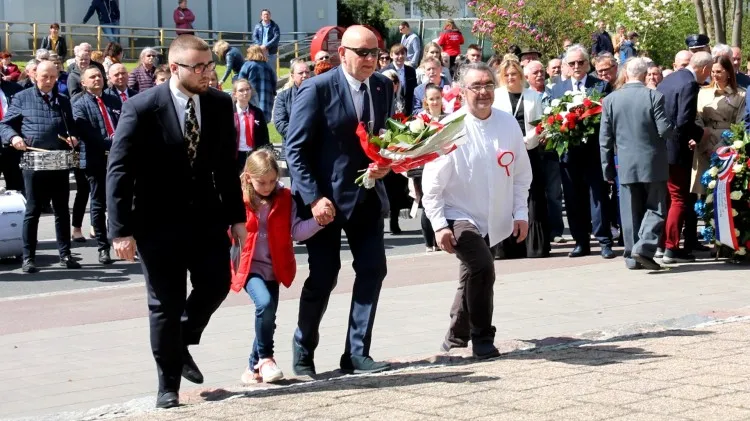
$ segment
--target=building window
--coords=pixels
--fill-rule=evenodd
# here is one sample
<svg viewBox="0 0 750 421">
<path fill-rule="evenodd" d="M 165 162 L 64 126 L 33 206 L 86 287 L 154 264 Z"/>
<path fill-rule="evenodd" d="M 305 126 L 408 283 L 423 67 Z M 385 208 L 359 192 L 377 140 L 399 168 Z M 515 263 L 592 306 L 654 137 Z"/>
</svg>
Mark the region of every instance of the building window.
<svg viewBox="0 0 750 421">
<path fill-rule="evenodd" d="M 417 3 L 417 0 L 411 0 L 405 3 L 405 17 L 408 18 L 421 18 L 422 15 Z"/>
</svg>

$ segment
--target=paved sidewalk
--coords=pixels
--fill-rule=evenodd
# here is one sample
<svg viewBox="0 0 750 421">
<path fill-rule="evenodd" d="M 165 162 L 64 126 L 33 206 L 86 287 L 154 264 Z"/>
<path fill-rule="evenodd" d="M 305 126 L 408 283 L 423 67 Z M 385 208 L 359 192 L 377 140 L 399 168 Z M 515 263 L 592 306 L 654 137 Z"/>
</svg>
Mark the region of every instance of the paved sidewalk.
<svg viewBox="0 0 750 421">
<path fill-rule="evenodd" d="M 183 394 L 182 399 L 193 402 L 180 408 L 123 418 L 123 421 L 212 420 L 221 421 L 256 419 L 269 420 L 416 420 L 422 421 L 448 419 L 465 420 L 521 421 L 572 420 L 750 420 L 750 322 L 747 317 L 733 323 L 712 324 L 693 330 L 668 330 L 652 327 L 653 331 L 640 335 L 576 342 L 528 351 L 515 351 L 493 361 L 477 362 L 465 357 L 466 352 L 436 358 L 432 366 L 426 361 L 413 362 L 421 367 L 373 376 L 354 376 L 263 390 L 248 388 L 223 389 Z M 531 343 L 512 342 L 501 344 L 506 349 L 534 347 Z M 206 400 L 221 400 L 202 404 Z"/>
</svg>

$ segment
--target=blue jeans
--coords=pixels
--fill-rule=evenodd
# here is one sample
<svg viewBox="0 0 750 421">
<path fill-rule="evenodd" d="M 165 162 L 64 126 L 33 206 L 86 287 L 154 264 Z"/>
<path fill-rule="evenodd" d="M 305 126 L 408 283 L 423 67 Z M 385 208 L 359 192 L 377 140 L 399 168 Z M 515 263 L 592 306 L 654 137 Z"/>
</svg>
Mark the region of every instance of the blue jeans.
<svg viewBox="0 0 750 421">
<path fill-rule="evenodd" d="M 249 360 L 249 366 L 251 371 L 260 359 L 273 357 L 273 338 L 276 326 L 275 321 L 279 298 L 279 283 L 275 281 L 266 281 L 257 274 L 250 274 L 246 284 L 245 289 L 255 305 L 255 333 L 256 335 Z"/>
<path fill-rule="evenodd" d="M 103 27 L 102 29 L 102 33 L 106 35 L 110 42 L 119 43 L 119 40 L 120 28 L 109 28 Z M 119 25 L 119 21 L 114 21 L 107 25 Z"/>
<path fill-rule="evenodd" d="M 267 61 L 268 59 L 268 63 L 274 71 L 275 73 L 277 69 L 277 58 L 278 54 L 268 54 Z"/>
</svg>

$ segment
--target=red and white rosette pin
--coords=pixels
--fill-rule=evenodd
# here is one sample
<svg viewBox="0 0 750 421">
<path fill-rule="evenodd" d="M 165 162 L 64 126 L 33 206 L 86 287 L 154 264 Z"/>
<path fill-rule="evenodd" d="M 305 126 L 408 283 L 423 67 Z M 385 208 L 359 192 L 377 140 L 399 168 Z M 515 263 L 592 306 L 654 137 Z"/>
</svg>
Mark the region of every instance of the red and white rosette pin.
<svg viewBox="0 0 750 421">
<path fill-rule="evenodd" d="M 505 169 L 507 176 L 511 176 L 509 166 L 514 162 L 515 158 L 513 152 L 500 150 L 497 153 L 497 161 L 499 166 Z"/>
</svg>

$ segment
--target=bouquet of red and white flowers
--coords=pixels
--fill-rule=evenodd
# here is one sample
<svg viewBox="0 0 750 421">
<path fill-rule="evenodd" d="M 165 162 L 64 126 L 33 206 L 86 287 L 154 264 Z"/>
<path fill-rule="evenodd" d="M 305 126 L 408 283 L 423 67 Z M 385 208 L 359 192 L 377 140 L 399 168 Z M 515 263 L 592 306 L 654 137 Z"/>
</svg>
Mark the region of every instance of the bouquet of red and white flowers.
<svg viewBox="0 0 750 421">
<path fill-rule="evenodd" d="M 602 94 L 595 90 L 588 97 L 585 92 L 576 92 L 568 91 L 561 98 L 552 100 L 551 105 L 545 108 L 542 119 L 536 123 L 536 133 L 546 140 L 546 150 L 555 150 L 561 156 L 572 147 L 587 143 L 587 138 L 594 134 L 600 123 L 602 108 L 601 102 Z"/>
<path fill-rule="evenodd" d="M 368 132 L 363 122 L 359 124 L 357 131 L 361 146 L 366 155 L 374 162 L 369 165 L 390 166 L 395 173 L 404 173 L 409 170 L 417 168 L 441 156 L 454 151 L 465 135 L 463 120 L 465 116 L 465 112 L 457 112 L 446 117 L 439 122 L 432 121 L 429 116 L 422 114 L 409 118 L 401 114 L 397 114 L 387 120 L 385 126 L 377 136 Z M 368 188 L 374 187 L 376 181 L 370 177 L 369 167 L 355 182 L 359 185 Z"/>
</svg>

